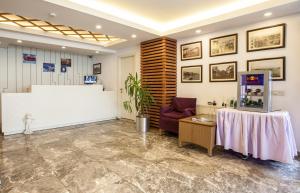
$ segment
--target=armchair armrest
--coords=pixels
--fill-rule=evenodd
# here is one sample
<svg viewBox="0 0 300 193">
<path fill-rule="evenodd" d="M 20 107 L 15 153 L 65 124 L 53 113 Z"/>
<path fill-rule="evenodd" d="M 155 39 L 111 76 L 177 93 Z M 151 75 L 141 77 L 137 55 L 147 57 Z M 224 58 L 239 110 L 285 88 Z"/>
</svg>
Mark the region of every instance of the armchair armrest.
<svg viewBox="0 0 300 193">
<path fill-rule="evenodd" d="M 197 113 L 196 112 L 195 108 L 188 108 L 184 109 L 184 110 L 183 114 L 188 117 L 189 116 L 193 116 Z"/>
<path fill-rule="evenodd" d="M 175 109 L 171 106 L 162 106 L 160 109 L 160 114 L 165 113 L 171 112 Z"/>
</svg>

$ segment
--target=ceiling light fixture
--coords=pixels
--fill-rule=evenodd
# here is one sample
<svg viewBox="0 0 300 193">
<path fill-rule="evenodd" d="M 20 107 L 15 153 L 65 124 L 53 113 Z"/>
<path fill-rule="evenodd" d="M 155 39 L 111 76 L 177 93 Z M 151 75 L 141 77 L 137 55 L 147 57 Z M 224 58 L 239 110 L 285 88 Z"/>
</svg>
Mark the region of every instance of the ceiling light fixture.
<svg viewBox="0 0 300 193">
<path fill-rule="evenodd" d="M 131 37 L 132 38 L 136 38 L 137 37 L 136 34 L 132 34 Z"/>
<path fill-rule="evenodd" d="M 17 43 L 22 43 L 22 40 L 17 40 Z"/>
<path fill-rule="evenodd" d="M 101 29 L 103 27 L 100 25 L 96 25 L 96 29 Z"/>
<path fill-rule="evenodd" d="M 203 31 L 199 29 L 194 32 L 197 34 L 199 34 Z"/>
<path fill-rule="evenodd" d="M 63 49 L 66 49 L 66 47 L 64 46 L 60 47 Z"/>
<path fill-rule="evenodd" d="M 267 12 L 263 15 L 266 17 L 268 17 L 272 15 L 272 12 Z"/>
<path fill-rule="evenodd" d="M 53 13 L 49 13 L 49 16 L 54 17 L 58 16 L 55 14 L 57 13 L 51 12 Z"/>
</svg>

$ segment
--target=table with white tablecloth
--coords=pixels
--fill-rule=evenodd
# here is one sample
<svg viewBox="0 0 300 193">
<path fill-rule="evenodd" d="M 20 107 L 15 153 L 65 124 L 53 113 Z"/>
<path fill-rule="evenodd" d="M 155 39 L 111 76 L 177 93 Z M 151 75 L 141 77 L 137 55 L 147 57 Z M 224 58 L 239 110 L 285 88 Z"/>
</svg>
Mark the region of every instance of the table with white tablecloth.
<svg viewBox="0 0 300 193">
<path fill-rule="evenodd" d="M 259 158 L 262 160 L 273 160 L 285 163 L 292 163 L 295 156 L 297 156 L 297 150 L 289 113 L 285 111 L 280 111 L 265 113 L 242 111 L 226 108 L 218 109 L 217 114 L 217 120 L 216 143 L 218 145 L 224 146 L 224 149 L 231 149 L 242 154 L 247 156 L 250 154 L 255 158 Z"/>
</svg>

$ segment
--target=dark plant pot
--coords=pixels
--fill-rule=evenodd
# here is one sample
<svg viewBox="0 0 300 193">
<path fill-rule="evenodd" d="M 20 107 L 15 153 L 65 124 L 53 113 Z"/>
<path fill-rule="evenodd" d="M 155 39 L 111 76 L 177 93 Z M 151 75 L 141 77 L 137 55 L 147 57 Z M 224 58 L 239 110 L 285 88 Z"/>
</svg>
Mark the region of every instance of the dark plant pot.
<svg viewBox="0 0 300 193">
<path fill-rule="evenodd" d="M 139 115 L 137 116 L 136 117 L 136 127 L 137 131 L 145 133 L 149 130 L 150 124 L 150 117 L 147 115 Z"/>
</svg>

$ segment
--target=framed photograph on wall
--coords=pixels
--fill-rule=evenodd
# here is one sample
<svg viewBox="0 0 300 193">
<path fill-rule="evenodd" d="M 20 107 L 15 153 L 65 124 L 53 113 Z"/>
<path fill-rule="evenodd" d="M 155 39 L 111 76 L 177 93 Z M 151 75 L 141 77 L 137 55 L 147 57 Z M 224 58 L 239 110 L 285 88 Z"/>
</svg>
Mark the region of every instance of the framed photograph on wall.
<svg viewBox="0 0 300 193">
<path fill-rule="evenodd" d="M 55 64 L 53 63 L 43 63 L 43 72 L 55 72 Z"/>
<path fill-rule="evenodd" d="M 101 74 L 101 63 L 96 63 L 98 64 L 93 64 L 93 73 L 94 75 Z"/>
<path fill-rule="evenodd" d="M 212 82 L 232 82 L 237 81 L 237 64 L 236 60 L 231 62 L 218 63 L 210 64 L 209 75 L 209 81 Z"/>
<path fill-rule="evenodd" d="M 248 60 L 247 63 L 247 69 L 248 71 L 263 70 L 268 70 L 272 71 L 272 80 L 275 81 L 280 81 L 285 80 L 285 57 L 276 57 L 274 58 L 265 58 L 252 60 Z"/>
<path fill-rule="evenodd" d="M 181 45 L 181 61 L 187 60 L 200 59 L 202 58 L 202 41 L 197 41 L 199 42 L 196 42 L 184 44 Z"/>
<path fill-rule="evenodd" d="M 71 59 L 61 58 L 61 66 L 71 67 Z"/>
<path fill-rule="evenodd" d="M 185 66 L 181 67 L 181 83 L 201 83 L 202 81 L 203 70 L 202 65 L 196 65 L 192 66 Z"/>
<path fill-rule="evenodd" d="M 223 36 L 210 39 L 210 57 L 226 55 L 235 54 L 239 53 L 238 52 L 238 34 L 231 34 L 229 35 Z"/>
<path fill-rule="evenodd" d="M 273 49 L 280 48 L 284 48 L 285 46 L 285 36 L 286 24 L 279 24 L 277 25 L 269 26 L 261 28 L 250 30 L 247 31 L 247 50 L 248 52 L 255 51 Z"/>
<path fill-rule="evenodd" d="M 23 53 L 23 63 L 32 64 L 36 64 L 36 54 L 31 54 Z"/>
</svg>

